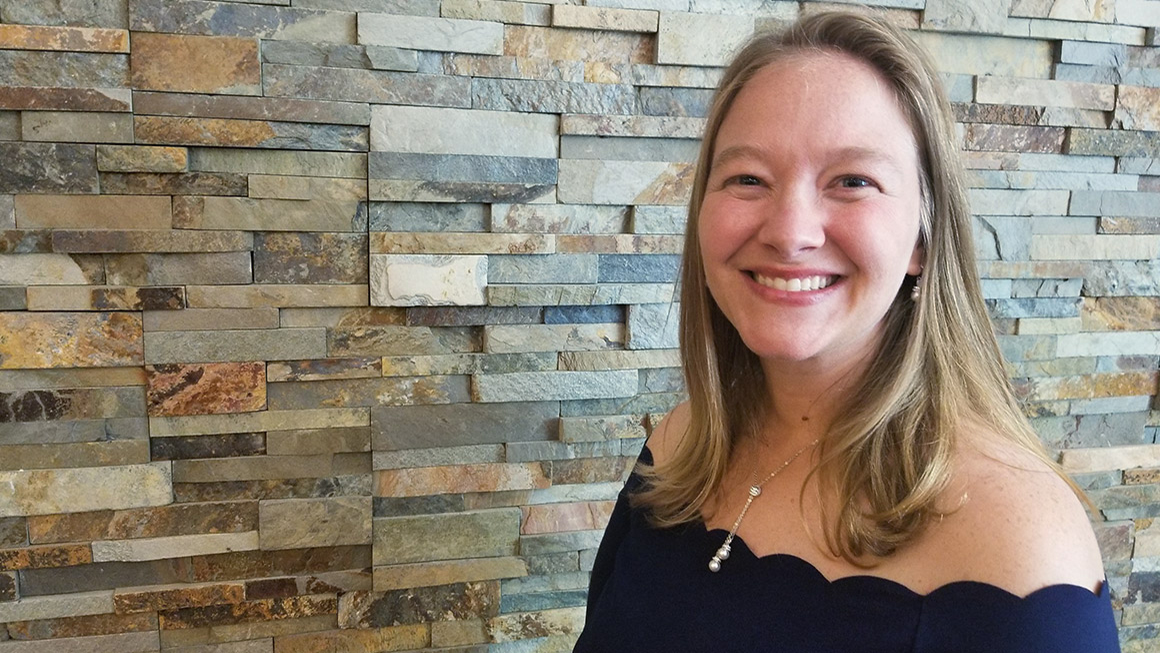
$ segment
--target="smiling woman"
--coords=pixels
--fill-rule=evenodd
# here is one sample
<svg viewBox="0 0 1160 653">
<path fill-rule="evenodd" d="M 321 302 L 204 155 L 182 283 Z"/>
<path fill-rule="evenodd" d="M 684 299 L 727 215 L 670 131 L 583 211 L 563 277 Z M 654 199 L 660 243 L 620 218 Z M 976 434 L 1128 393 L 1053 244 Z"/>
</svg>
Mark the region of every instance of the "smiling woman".
<svg viewBox="0 0 1160 653">
<path fill-rule="evenodd" d="M 1013 397 L 980 294 L 971 241 L 971 226 L 947 103 L 932 68 L 906 35 L 863 13 L 813 14 L 781 34 L 759 35 L 741 51 L 724 75 L 708 120 L 690 207 L 682 281 L 681 350 L 690 397 L 655 430 L 617 504 L 593 569 L 586 628 L 575 651 L 907 651 L 1105 653 L 1119 649 L 1097 544 L 1073 485 L 1048 458 Z"/>
</svg>

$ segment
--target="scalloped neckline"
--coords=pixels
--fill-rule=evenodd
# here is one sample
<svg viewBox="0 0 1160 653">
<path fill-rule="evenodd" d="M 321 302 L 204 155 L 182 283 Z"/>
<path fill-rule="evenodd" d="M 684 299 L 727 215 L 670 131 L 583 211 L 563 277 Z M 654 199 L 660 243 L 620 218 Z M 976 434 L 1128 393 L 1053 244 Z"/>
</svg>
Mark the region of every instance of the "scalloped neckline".
<svg viewBox="0 0 1160 653">
<path fill-rule="evenodd" d="M 937 594 L 964 588 L 984 588 L 990 591 L 994 591 L 1020 602 L 1027 601 L 1043 593 L 1078 590 L 1088 597 L 1099 600 L 1105 600 L 1108 590 L 1108 584 L 1106 578 L 1100 583 L 1100 591 L 1097 593 L 1086 587 L 1069 583 L 1058 583 L 1045 586 L 1022 596 L 996 585 L 987 582 L 967 579 L 952 581 L 939 586 L 926 593 L 921 593 L 898 581 L 886 577 L 869 574 L 854 574 L 831 579 L 820 571 L 813 563 L 792 553 L 776 552 L 760 556 L 756 555 L 749 547 L 748 543 L 738 534 L 733 537 L 733 555 L 740 553 L 762 564 L 766 561 L 787 561 L 802 567 L 826 585 L 835 586 L 853 583 L 875 582 L 923 601 Z M 697 525 L 706 538 L 720 534 L 721 539 L 728 535 L 728 530 L 720 528 L 708 528 L 703 521 L 698 521 Z"/>
</svg>

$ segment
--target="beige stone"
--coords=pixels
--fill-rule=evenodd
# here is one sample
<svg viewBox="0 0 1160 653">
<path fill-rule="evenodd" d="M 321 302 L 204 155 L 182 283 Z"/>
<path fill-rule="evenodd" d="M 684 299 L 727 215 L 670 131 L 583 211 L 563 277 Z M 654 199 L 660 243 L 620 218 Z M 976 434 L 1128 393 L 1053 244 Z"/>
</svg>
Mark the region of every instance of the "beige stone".
<svg viewBox="0 0 1160 653">
<path fill-rule="evenodd" d="M 82 314 L 74 313 L 46 313 L 0 312 L 0 369 L 36 369 L 60 367 L 121 367 L 142 365 L 142 321 L 137 315 L 122 312 Z"/>
<path fill-rule="evenodd" d="M 365 45 L 379 45 L 410 49 L 499 55 L 504 52 L 504 26 L 496 22 L 400 15 L 385 15 L 360 12 L 358 23 L 358 43 Z"/>
<path fill-rule="evenodd" d="M 1011 7 L 1011 15 L 1018 17 L 1048 18 L 1062 20 L 1081 21 L 1110 22 L 1114 16 L 1115 0 L 1013 0 Z"/>
<path fill-rule="evenodd" d="M 54 638 L 50 640 L 13 640 L 0 643 L 0 648 L 6 653 L 43 653 L 50 644 L 54 652 L 69 653 L 150 653 L 160 650 L 159 634 L 156 630 L 73 637 Z"/>
<path fill-rule="evenodd" d="M 70 195 L 16 195 L 15 200 L 17 226 L 22 229 L 47 228 L 82 229 L 169 229 L 172 225 L 172 209 L 170 197 L 108 195 L 92 196 Z"/>
<path fill-rule="evenodd" d="M 249 198 L 258 199 L 330 200 L 347 201 L 361 201 L 367 199 L 367 190 L 365 181 L 288 175 L 248 175 Z"/>
<path fill-rule="evenodd" d="M 552 26 L 600 30 L 634 32 L 656 32 L 658 28 L 659 12 L 646 10 L 622 9 L 564 4 L 552 5 Z"/>
<path fill-rule="evenodd" d="M 390 565 L 419 562 L 514 556 L 519 544 L 519 508 L 501 508 L 452 513 L 383 518 L 374 520 L 374 537 L 373 560 L 375 565 Z"/>
<path fill-rule="evenodd" d="M 1048 235 L 1032 235 L 1030 256 L 1032 260 L 1147 260 L 1160 256 L 1160 236 L 1132 235 Z"/>
<path fill-rule="evenodd" d="M 488 641 L 485 625 L 482 619 L 471 619 L 467 620 L 433 622 L 431 626 L 431 641 L 432 646 L 448 647 L 484 643 Z"/>
<path fill-rule="evenodd" d="M 678 205 L 687 203 L 691 189 L 694 165 L 686 163 L 580 160 L 563 159 L 559 163 L 559 179 L 557 192 L 559 201 L 566 203 L 593 204 L 647 204 Z"/>
<path fill-rule="evenodd" d="M 360 284 L 352 285 L 322 284 L 311 285 L 299 284 L 253 284 L 244 286 L 190 286 L 187 290 L 187 305 L 191 308 L 214 308 L 218 309 L 237 308 L 244 309 L 270 307 L 325 307 L 366 306 L 368 302 L 368 286 Z"/>
<path fill-rule="evenodd" d="M 374 232 L 370 235 L 370 254 L 545 254 L 555 252 L 555 239 L 552 235 L 503 233 L 468 233 Z"/>
<path fill-rule="evenodd" d="M 753 34 L 755 27 L 754 19 L 749 16 L 698 14 L 679 12 L 664 12 L 660 13 L 656 63 L 699 66 L 725 66 L 731 59 L 733 54 Z"/>
<path fill-rule="evenodd" d="M 529 325 L 489 325 L 484 327 L 484 351 L 488 353 L 509 353 L 529 351 L 568 351 L 614 349 L 622 347 L 625 341 L 625 327 L 622 323 L 592 324 Z"/>
<path fill-rule="evenodd" d="M 532 612 L 504 614 L 487 620 L 487 630 L 491 641 L 499 643 L 520 641 L 532 637 L 547 637 L 557 635 L 576 635 L 583 629 L 585 614 L 584 607 L 567 607 Z"/>
<path fill-rule="evenodd" d="M 18 601 L 0 602 L 0 623 L 53 619 L 113 613 L 113 590 L 96 591 L 68 594 L 25 597 Z M 12 642 L 2 642 L 0 647 L 8 648 Z"/>
<path fill-rule="evenodd" d="M 487 282 L 487 256 L 478 256 L 374 254 L 370 256 L 371 294 L 370 304 L 374 306 L 421 306 L 452 305 L 465 306 L 486 304 L 485 289 Z"/>
<path fill-rule="evenodd" d="M 413 153 L 535 157 L 542 158 L 554 158 L 558 155 L 557 117 L 552 115 L 431 107 L 377 105 L 372 107 L 372 119 L 370 137 L 370 150 Z"/>
<path fill-rule="evenodd" d="M 560 352 L 559 358 L 560 370 L 585 371 L 624 369 L 678 367 L 680 363 L 680 352 L 676 349 L 657 349 L 653 350 Z"/>
<path fill-rule="evenodd" d="M 937 69 L 942 72 L 976 75 L 991 75 L 1035 79 L 1046 79 L 1050 77 L 1054 59 L 1053 44 L 1047 41 L 979 35 L 967 35 L 922 31 L 908 34 L 930 54 Z"/>
<path fill-rule="evenodd" d="M 1115 86 L 1111 85 L 1021 78 L 989 76 L 976 77 L 976 102 L 991 104 L 1014 104 L 1036 106 L 1052 106 L 1109 111 L 1115 108 Z"/>
<path fill-rule="evenodd" d="M 655 37 L 649 35 L 615 32 L 519 26 L 509 26 L 505 29 L 504 42 L 504 54 L 522 58 L 564 61 L 603 62 L 622 64 L 627 63 L 655 63 Z"/>
<path fill-rule="evenodd" d="M 383 591 L 468 582 L 523 577 L 528 575 L 528 570 L 525 560 L 515 557 L 499 557 L 423 563 L 402 564 L 375 568 L 373 574 L 375 591 Z"/>
<path fill-rule="evenodd" d="M 182 557 L 210 555 L 239 551 L 258 550 L 259 542 L 258 531 L 239 533 L 214 533 L 120 540 L 97 541 L 92 544 L 94 562 L 133 562 Z"/>
<path fill-rule="evenodd" d="M 89 113 L 44 111 L 22 112 L 21 121 L 22 140 L 31 141 L 96 143 L 132 143 L 134 139 L 132 115 L 125 113 Z"/>
<path fill-rule="evenodd" d="M 241 433 L 272 430 L 370 426 L 370 411 L 366 408 L 323 408 L 315 409 L 269 411 L 232 415 L 208 415 L 181 417 L 150 418 L 150 437 L 169 437 L 229 433 Z"/>
<path fill-rule="evenodd" d="M 1063 450 L 1060 454 L 1060 463 L 1065 471 L 1073 474 L 1152 467 L 1160 467 L 1160 445 L 1133 445 L 1127 446 Z"/>
<path fill-rule="evenodd" d="M 48 26 L 34 25 L 6 24 L 0 26 L 0 48 L 18 50 L 35 50 L 81 52 L 129 53 L 129 30 L 85 27 Z"/>
<path fill-rule="evenodd" d="M 430 638 L 427 624 L 410 624 L 381 628 L 368 628 L 318 631 L 277 637 L 277 653 L 384 653 L 394 651 L 416 651 L 426 648 Z"/>
<path fill-rule="evenodd" d="M 492 492 L 544 488 L 550 484 L 541 465 L 537 463 L 485 463 L 477 464 L 383 470 L 375 472 L 376 495 L 392 497 L 421 496 L 449 493 L 476 492 Z"/>
<path fill-rule="evenodd" d="M 143 507 L 167 505 L 173 501 L 170 463 L 159 462 L 150 464 L 68 469 L 0 471 L 0 487 L 11 487 L 11 492 L 0 493 L 0 516 L 34 515 Z M 76 488 L 85 488 L 79 493 Z"/>
<path fill-rule="evenodd" d="M 508 24 L 545 26 L 551 23 L 551 6 L 546 4 L 530 3 L 502 0 L 442 0 L 439 5 L 439 14 L 446 18 L 492 21 Z"/>
<path fill-rule="evenodd" d="M 319 499 L 297 499 L 262 501 L 259 505 L 259 528 L 261 535 L 261 549 L 267 550 L 356 545 L 369 545 L 372 540 L 372 514 L 371 497 L 334 497 Z"/>
<path fill-rule="evenodd" d="M 0 285 L 24 286 L 39 285 L 83 285 L 91 281 L 76 260 L 66 254 L 36 253 L 25 254 L 0 254 Z"/>
<path fill-rule="evenodd" d="M 188 149 L 181 147 L 122 145 L 102 145 L 97 147 L 97 169 L 102 172 L 139 172 L 172 173 L 184 172 L 188 165 Z"/>
<path fill-rule="evenodd" d="M 15 390 L 93 388 L 127 386 L 145 386 L 145 376 L 143 368 L 120 368 L 68 369 L 0 370 L 0 392 L 10 392 Z"/>
<path fill-rule="evenodd" d="M 1156 131 L 1160 130 L 1160 88 L 1151 88 L 1120 85 L 1118 89 L 1115 112 L 1115 119 L 1123 129 Z"/>
<path fill-rule="evenodd" d="M 359 217 L 359 202 L 355 200 L 314 199 L 306 200 L 257 199 L 230 197 L 181 197 L 174 201 L 174 227 L 186 229 L 234 229 L 258 231 L 304 231 L 347 232 L 356 230 Z"/>
</svg>

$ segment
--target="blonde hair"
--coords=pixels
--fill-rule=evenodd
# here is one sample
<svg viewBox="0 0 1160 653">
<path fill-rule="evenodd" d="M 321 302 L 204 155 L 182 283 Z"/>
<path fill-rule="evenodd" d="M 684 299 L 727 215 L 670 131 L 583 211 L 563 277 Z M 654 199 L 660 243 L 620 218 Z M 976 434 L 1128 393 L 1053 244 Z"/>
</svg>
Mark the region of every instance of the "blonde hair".
<svg viewBox="0 0 1160 653">
<path fill-rule="evenodd" d="M 697 234 L 699 213 L 712 163 L 716 136 L 738 93 L 760 69 L 801 53 L 841 53 L 867 63 L 886 80 L 913 131 L 918 151 L 921 200 L 920 238 L 926 254 L 919 302 L 909 299 L 913 278 L 904 283 L 884 318 L 879 348 L 819 445 L 819 464 L 813 471 L 835 500 L 822 502 L 826 541 L 833 553 L 861 565 L 868 556 L 885 557 L 917 535 L 938 512 L 936 503 L 948 484 L 957 435 L 969 422 L 995 431 L 1055 467 L 1024 416 L 1010 388 L 980 290 L 975 263 L 971 221 L 951 113 L 936 73 L 916 44 L 896 28 L 866 13 L 828 12 L 807 16 L 782 33 L 756 35 L 739 53 L 725 72 L 708 117 L 690 202 L 681 280 L 680 346 L 690 403 L 689 428 L 664 464 L 641 468 L 647 483 L 634 496 L 634 504 L 647 507 L 652 522 L 660 527 L 699 521 L 702 508 L 720 485 L 736 442 L 760 433 L 768 400 L 762 367 L 708 292 Z"/>
</svg>

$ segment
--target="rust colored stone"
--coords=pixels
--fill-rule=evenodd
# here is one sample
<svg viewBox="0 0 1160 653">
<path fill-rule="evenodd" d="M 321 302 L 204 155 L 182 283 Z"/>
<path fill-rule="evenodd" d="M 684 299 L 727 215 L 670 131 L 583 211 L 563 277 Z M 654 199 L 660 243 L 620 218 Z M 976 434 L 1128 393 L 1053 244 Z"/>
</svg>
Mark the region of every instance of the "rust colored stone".
<svg viewBox="0 0 1160 653">
<path fill-rule="evenodd" d="M 0 26 L 0 48 L 19 50 L 40 50 L 86 52 L 129 53 L 129 34 L 128 30 L 75 27 L 64 27 L 6 24 Z"/>
<path fill-rule="evenodd" d="M 966 103 L 953 103 L 952 108 L 955 120 L 959 122 L 970 123 L 985 123 L 1015 125 L 1038 125 L 1044 113 L 1044 108 L 1028 106 Z"/>
<path fill-rule="evenodd" d="M 106 313 L 88 314 L 66 313 L 29 313 L 8 312 L 0 314 L 0 369 L 15 369 L 69 367 L 105 367 L 138 366 L 143 364 L 143 330 L 140 316 L 127 313 Z"/>
<path fill-rule="evenodd" d="M 187 172 L 189 173 L 101 173 L 102 191 L 112 194 L 228 196 L 245 196 L 247 192 L 247 180 L 245 175 L 232 173 Z"/>
<path fill-rule="evenodd" d="M 580 459 L 551 461 L 551 485 L 608 482 L 616 482 L 623 481 L 627 476 L 635 461 L 631 458 L 590 458 Z"/>
<path fill-rule="evenodd" d="M 256 502 L 227 502 L 229 503 L 181 504 L 149 508 L 38 516 L 28 518 L 30 538 L 33 543 L 50 543 L 74 541 L 127 539 L 210 533 L 248 532 L 258 529 L 258 507 Z"/>
<path fill-rule="evenodd" d="M 0 109 L 11 110 L 42 110 L 104 112 L 129 112 L 131 108 L 131 96 L 128 90 L 39 87 L 5 87 L 0 92 Z"/>
<path fill-rule="evenodd" d="M 80 637 L 155 630 L 159 627 L 156 613 L 138 613 L 129 615 L 107 614 L 7 623 L 10 636 L 15 640 L 46 639 L 68 637 Z"/>
<path fill-rule="evenodd" d="M 341 596 L 338 614 L 340 628 L 376 628 L 434 621 L 482 618 L 494 616 L 499 612 L 499 581 L 483 581 L 382 592 L 351 592 Z"/>
<path fill-rule="evenodd" d="M 404 497 L 469 492 L 494 492 L 543 488 L 548 487 L 549 483 L 541 463 L 484 463 L 478 464 L 381 470 L 375 474 L 376 496 L 393 497 Z"/>
<path fill-rule="evenodd" d="M 603 529 L 607 524 L 615 503 L 614 501 L 604 501 L 602 502 L 586 502 L 530 505 L 522 507 L 521 534 L 536 534 L 583 530 Z"/>
<path fill-rule="evenodd" d="M 1123 474 L 1123 485 L 1143 485 L 1160 483 L 1160 468 L 1150 468 L 1148 469 L 1139 469 L 1125 470 Z"/>
<path fill-rule="evenodd" d="M 211 231 L 201 232 L 177 230 L 123 230 L 58 230 L 53 232 L 53 248 L 55 252 L 72 253 L 173 253 L 194 252 L 198 253 L 215 252 L 245 251 L 252 249 L 252 234 L 234 231 Z"/>
<path fill-rule="evenodd" d="M 151 460 L 172 460 L 233 457 L 260 455 L 266 453 L 265 433 L 238 433 L 232 434 L 199 436 L 150 438 Z"/>
<path fill-rule="evenodd" d="M 1102 234 L 1160 234 L 1160 217 L 1125 217 L 1103 216 L 1099 218 L 1098 232 Z M 1139 190 L 1145 191 L 1144 187 Z"/>
<path fill-rule="evenodd" d="M 546 59 L 556 61 L 570 61 L 649 64 L 654 62 L 656 40 L 654 35 L 565 29 L 514 25 L 508 25 L 504 32 L 504 54 L 523 59 Z"/>
<path fill-rule="evenodd" d="M 148 411 L 149 416 L 169 416 L 252 412 L 264 409 L 266 405 L 265 362 L 178 364 L 146 366 Z"/>
<path fill-rule="evenodd" d="M 174 287 L 152 287 L 148 288 L 114 287 L 96 288 L 90 291 L 90 304 L 92 308 L 99 310 L 139 311 L 144 310 L 179 310 L 185 308 L 184 286 Z"/>
<path fill-rule="evenodd" d="M 1013 384 L 1017 394 L 1023 399 L 1030 401 L 1045 401 L 1061 399 L 1081 399 L 1126 396 L 1145 396 L 1157 394 L 1157 382 L 1160 377 L 1160 372 L 1147 371 L 1060 377 L 1044 377 L 1021 380 Z"/>
<path fill-rule="evenodd" d="M 296 578 L 282 578 L 262 579 L 245 582 L 245 599 L 250 600 L 271 599 L 295 596 L 299 593 Z"/>
<path fill-rule="evenodd" d="M 368 630 L 335 630 L 305 633 L 278 638 L 278 653 L 332 653 L 338 651 L 346 653 L 378 653 L 382 652 L 426 649 L 431 643 L 428 628 L 424 625 L 410 625 Z M 454 649 L 463 653 L 472 653 L 475 649 Z"/>
<path fill-rule="evenodd" d="M 76 566 L 92 562 L 91 547 L 87 544 L 70 544 L 55 546 L 35 546 L 17 549 L 0 550 L 0 570 L 13 570 Z"/>
<path fill-rule="evenodd" d="M 194 579 L 201 582 L 280 576 L 293 576 L 335 571 L 359 570 L 371 567 L 371 546 L 342 546 L 334 547 L 272 551 L 249 551 L 196 557 L 192 558 Z"/>
<path fill-rule="evenodd" d="M 210 36 L 198 36 L 139 32 L 133 36 L 130 69 L 133 89 L 168 91 L 197 92 L 242 95 L 261 95 L 261 67 L 256 39 Z"/>
<path fill-rule="evenodd" d="M 134 116 L 134 132 L 138 141 L 142 143 L 215 146 L 224 147 L 258 147 L 275 138 L 277 134 L 275 130 L 269 123 L 262 121 L 173 117 Z"/>
<path fill-rule="evenodd" d="M 338 610 L 338 599 L 333 595 L 310 595 L 242 602 L 225 605 L 215 605 L 169 611 L 160 613 L 160 626 L 162 630 L 174 630 L 256 622 L 264 622 L 307 617 L 325 614 L 336 614 Z"/>
<path fill-rule="evenodd" d="M 1143 331 L 1160 330 L 1160 297 L 1085 297 L 1081 308 L 1082 330 L 1087 331 Z"/>
<path fill-rule="evenodd" d="M 965 149 L 970 150 L 1000 151 L 1030 153 L 1061 153 L 1066 132 L 1064 128 L 1054 127 L 999 125 L 977 123 L 965 125 Z"/>
<path fill-rule="evenodd" d="M 245 588 L 243 583 L 217 583 L 205 585 L 173 585 L 157 588 L 117 590 L 114 596 L 114 607 L 117 614 L 178 610 L 238 603 L 244 600 Z"/>
</svg>

